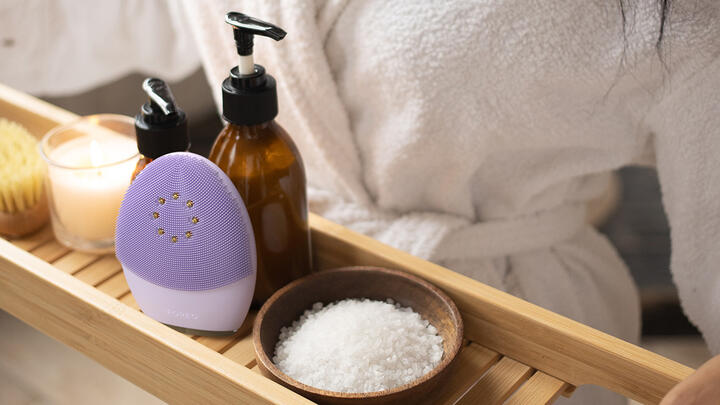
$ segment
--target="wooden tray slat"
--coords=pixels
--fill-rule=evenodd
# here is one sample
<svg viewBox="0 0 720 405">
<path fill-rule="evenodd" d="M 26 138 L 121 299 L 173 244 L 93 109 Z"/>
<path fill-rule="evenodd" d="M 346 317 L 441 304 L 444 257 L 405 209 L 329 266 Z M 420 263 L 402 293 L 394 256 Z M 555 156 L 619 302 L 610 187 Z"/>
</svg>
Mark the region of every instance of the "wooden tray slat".
<svg viewBox="0 0 720 405">
<path fill-rule="evenodd" d="M 69 274 L 73 274 L 98 260 L 101 256 L 94 254 L 87 253 L 76 251 L 72 251 L 54 262 L 53 265 L 63 271 Z"/>
<path fill-rule="evenodd" d="M 120 298 L 120 302 L 122 302 L 132 308 L 136 310 L 140 310 L 139 304 L 136 301 L 131 293 L 128 293 Z"/>
<path fill-rule="evenodd" d="M 57 260 L 70 252 L 70 249 L 61 244 L 54 239 L 32 250 L 32 253 L 39 258 L 49 263 L 51 263 Z"/>
<path fill-rule="evenodd" d="M 213 350 L 220 353 L 238 339 L 242 337 L 247 334 L 247 331 L 239 331 L 231 335 L 225 336 L 197 336 L 195 339 L 196 341 Z"/>
<path fill-rule="evenodd" d="M 449 371 L 449 376 L 445 382 L 434 390 L 423 403 L 427 405 L 444 404 L 454 404 L 475 382 L 479 380 L 482 376 L 491 366 L 497 362 L 500 356 L 499 354 L 476 344 L 472 343 L 462 348 L 452 367 Z"/>
<path fill-rule="evenodd" d="M 477 404 L 492 405 L 501 404 L 514 393 L 516 389 L 526 381 L 532 375 L 533 369 L 508 357 L 504 357 L 492 368 L 464 395 L 458 403 L 458 405 L 473 405 Z"/>
<path fill-rule="evenodd" d="M 104 292 L 114 298 L 119 298 L 125 294 L 129 293 L 129 288 L 127 284 L 126 280 L 122 271 L 120 271 L 105 281 L 101 283 L 97 286 L 98 290 Z"/>
<path fill-rule="evenodd" d="M 568 386 L 568 384 L 544 373 L 538 371 L 514 394 L 506 404 L 509 405 L 545 405 L 553 403 L 558 397 Z"/>
<path fill-rule="evenodd" d="M 223 352 L 223 355 L 238 363 L 250 368 L 256 363 L 252 334 L 248 334 L 235 342 Z"/>
<path fill-rule="evenodd" d="M 12 240 L 11 243 L 19 248 L 29 252 L 38 247 L 54 239 L 51 226 L 48 226 L 38 231 L 33 234 L 28 236 L 21 239 Z"/>
<path fill-rule="evenodd" d="M 121 271 L 122 267 L 115 257 L 111 255 L 107 255 L 102 257 L 97 261 L 91 264 L 73 275 L 75 277 L 88 284 L 94 286 L 96 286 L 105 281 L 118 272 Z"/>
</svg>

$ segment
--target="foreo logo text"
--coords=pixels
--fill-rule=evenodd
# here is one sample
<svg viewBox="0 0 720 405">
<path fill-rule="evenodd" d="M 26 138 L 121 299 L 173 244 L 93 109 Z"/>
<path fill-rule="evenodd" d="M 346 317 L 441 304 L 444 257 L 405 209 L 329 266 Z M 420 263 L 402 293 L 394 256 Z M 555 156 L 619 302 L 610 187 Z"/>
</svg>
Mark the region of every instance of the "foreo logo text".
<svg viewBox="0 0 720 405">
<path fill-rule="evenodd" d="M 167 309 L 167 313 L 171 316 L 176 318 L 185 319 L 190 319 L 195 320 L 199 318 L 197 314 L 186 312 L 184 312 L 172 309 Z"/>
</svg>

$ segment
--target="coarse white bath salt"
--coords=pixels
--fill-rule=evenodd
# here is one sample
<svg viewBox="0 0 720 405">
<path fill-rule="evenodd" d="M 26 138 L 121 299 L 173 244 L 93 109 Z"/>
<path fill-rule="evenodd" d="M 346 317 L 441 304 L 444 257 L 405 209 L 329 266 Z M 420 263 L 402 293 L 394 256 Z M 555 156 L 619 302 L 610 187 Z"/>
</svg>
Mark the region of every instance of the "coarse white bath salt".
<svg viewBox="0 0 720 405">
<path fill-rule="evenodd" d="M 322 389 L 339 392 L 357 393 L 381 391 L 409 383 L 429 372 L 439 363 L 443 355 L 442 337 L 438 335 L 437 329 L 410 308 L 401 306 L 389 299 L 385 302 L 366 299 L 347 299 L 324 306 L 317 302 L 289 327 L 282 327 L 273 361 L 285 374 L 305 384 Z"/>
</svg>

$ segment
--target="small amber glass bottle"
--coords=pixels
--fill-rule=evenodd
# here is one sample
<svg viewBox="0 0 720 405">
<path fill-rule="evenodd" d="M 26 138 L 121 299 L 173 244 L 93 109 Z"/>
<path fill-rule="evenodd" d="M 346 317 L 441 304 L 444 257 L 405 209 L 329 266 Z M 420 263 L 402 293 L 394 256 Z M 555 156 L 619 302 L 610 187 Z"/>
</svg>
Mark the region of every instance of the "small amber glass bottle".
<svg viewBox="0 0 720 405">
<path fill-rule="evenodd" d="M 152 162 L 153 159 L 149 158 L 145 156 L 141 155 L 140 159 L 138 161 L 135 169 L 131 177 L 131 181 L 134 181 L 137 176 L 148 164 Z"/>
<path fill-rule="evenodd" d="M 189 150 L 190 144 L 187 126 L 187 116 L 176 104 L 173 94 L 165 82 L 156 78 L 146 78 L 141 86 L 148 96 L 147 102 L 141 106 L 140 113 L 135 116 L 135 129 L 138 149 L 141 156 L 132 175 L 132 181 L 150 163 L 155 159 L 165 154 Z"/>
<path fill-rule="evenodd" d="M 257 249 L 258 265 L 256 286 L 253 301 L 258 306 L 277 290 L 291 281 L 310 273 L 311 268 L 310 241 L 307 212 L 306 185 L 304 167 L 296 147 L 284 129 L 273 120 L 255 125 L 241 125 L 229 124 L 221 131 L 212 148 L 209 158 L 227 174 L 244 200 L 253 226 Z"/>
</svg>

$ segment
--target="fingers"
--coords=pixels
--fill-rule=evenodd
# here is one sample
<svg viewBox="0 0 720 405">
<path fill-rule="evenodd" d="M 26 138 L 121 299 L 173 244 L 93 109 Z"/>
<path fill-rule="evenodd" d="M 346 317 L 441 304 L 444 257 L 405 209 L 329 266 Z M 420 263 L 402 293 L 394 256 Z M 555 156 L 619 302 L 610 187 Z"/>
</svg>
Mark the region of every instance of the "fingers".
<svg viewBox="0 0 720 405">
<path fill-rule="evenodd" d="M 660 403 L 660 405 L 716 405 L 720 404 L 720 356 L 717 356 L 707 362 L 686 379 L 672 388 Z"/>
</svg>

